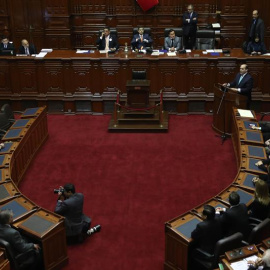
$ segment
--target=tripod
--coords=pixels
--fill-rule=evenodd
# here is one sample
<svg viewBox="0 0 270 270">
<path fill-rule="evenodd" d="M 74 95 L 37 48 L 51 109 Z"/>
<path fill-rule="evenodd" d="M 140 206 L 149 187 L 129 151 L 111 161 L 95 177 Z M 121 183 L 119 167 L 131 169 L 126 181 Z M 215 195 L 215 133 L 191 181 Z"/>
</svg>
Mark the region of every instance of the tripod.
<svg viewBox="0 0 270 270">
<path fill-rule="evenodd" d="M 221 105 L 224 104 L 224 108 L 223 121 L 223 131 L 222 135 L 215 135 L 221 138 L 222 139 L 222 143 L 221 143 L 223 146 L 223 142 L 224 143 L 226 139 L 230 137 L 230 134 L 226 133 L 225 130 L 225 126 L 226 122 L 225 124 L 226 109 L 226 105 L 223 101 L 225 97 L 226 93 L 227 91 L 228 93 L 228 88 L 229 87 L 221 85 L 223 86 L 221 87 L 224 87 L 223 94 L 220 102 L 218 107 L 217 114 L 218 115 L 220 111 Z"/>
</svg>

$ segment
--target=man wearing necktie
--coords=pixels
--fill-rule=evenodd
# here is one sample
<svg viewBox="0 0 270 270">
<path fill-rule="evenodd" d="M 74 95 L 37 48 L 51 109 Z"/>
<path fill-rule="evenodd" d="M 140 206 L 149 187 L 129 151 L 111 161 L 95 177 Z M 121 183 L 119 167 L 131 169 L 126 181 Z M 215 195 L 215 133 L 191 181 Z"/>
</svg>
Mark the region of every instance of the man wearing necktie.
<svg viewBox="0 0 270 270">
<path fill-rule="evenodd" d="M 193 5 L 189 5 L 186 12 L 183 15 L 183 37 L 184 49 L 195 49 L 196 36 L 197 28 L 197 23 L 198 15 L 197 13 L 193 11 Z"/>
<path fill-rule="evenodd" d="M 172 28 L 171 30 L 170 28 L 168 37 L 165 38 L 164 43 L 164 49 L 170 52 L 174 52 L 179 50 L 181 46 L 181 38 L 176 36 L 175 33 L 175 32 Z"/>
<path fill-rule="evenodd" d="M 255 40 L 255 37 L 258 36 L 260 38 L 261 42 L 264 42 L 264 24 L 263 20 L 259 17 L 259 13 L 258 10 L 254 10 L 252 14 L 253 19 L 252 20 L 249 30 L 249 41 Z"/>
<path fill-rule="evenodd" d="M 2 42 L 0 46 L 0 48 L 2 51 L 7 50 L 14 50 L 14 47 L 12 42 L 11 41 L 10 43 L 8 38 L 4 36 L 3 38 L 2 36 Z"/>
<path fill-rule="evenodd" d="M 151 47 L 152 41 L 150 34 L 144 33 L 144 29 L 143 27 L 139 27 L 138 32 L 138 34 L 135 34 L 132 39 L 131 44 L 134 50 L 143 50 L 147 48 L 145 47 Z"/>
<path fill-rule="evenodd" d="M 115 35 L 111 35 L 110 33 L 110 29 L 109 27 L 105 27 L 102 33 L 101 32 L 101 36 L 97 39 L 96 43 L 98 47 L 98 50 L 105 50 L 109 51 L 114 52 L 119 48 L 117 37 Z"/>
<path fill-rule="evenodd" d="M 29 42 L 25 39 L 24 38 L 21 42 L 21 46 L 19 48 L 19 54 L 23 54 L 28 55 L 37 54 L 35 47 L 33 44 L 29 44 Z"/>
<path fill-rule="evenodd" d="M 227 88 L 231 91 L 237 93 L 238 93 L 247 97 L 247 109 L 249 109 L 251 100 L 251 94 L 253 86 L 253 79 L 249 73 L 248 72 L 248 68 L 247 64 L 242 64 L 240 67 L 240 71 L 236 76 L 234 80 L 230 83 L 224 83 L 223 86 Z"/>
</svg>

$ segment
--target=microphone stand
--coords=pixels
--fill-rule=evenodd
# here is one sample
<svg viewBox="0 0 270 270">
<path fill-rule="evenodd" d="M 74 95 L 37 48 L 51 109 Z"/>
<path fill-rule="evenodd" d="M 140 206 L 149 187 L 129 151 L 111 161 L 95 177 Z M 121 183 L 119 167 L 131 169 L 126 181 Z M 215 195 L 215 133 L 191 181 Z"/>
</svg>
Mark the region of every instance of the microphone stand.
<svg viewBox="0 0 270 270">
<path fill-rule="evenodd" d="M 226 105 L 223 101 L 225 97 L 227 90 L 228 92 L 228 88 L 229 87 L 221 85 L 225 88 L 224 89 L 223 94 L 220 102 L 219 105 L 217 112 L 217 116 L 219 114 L 220 110 L 222 104 L 224 104 L 224 108 L 223 123 L 223 132 L 221 136 L 217 135 L 216 136 L 220 137 L 222 139 L 222 143 L 221 143 L 223 146 L 224 141 L 231 136 L 229 134 L 225 132 L 225 123 L 226 109 Z"/>
</svg>

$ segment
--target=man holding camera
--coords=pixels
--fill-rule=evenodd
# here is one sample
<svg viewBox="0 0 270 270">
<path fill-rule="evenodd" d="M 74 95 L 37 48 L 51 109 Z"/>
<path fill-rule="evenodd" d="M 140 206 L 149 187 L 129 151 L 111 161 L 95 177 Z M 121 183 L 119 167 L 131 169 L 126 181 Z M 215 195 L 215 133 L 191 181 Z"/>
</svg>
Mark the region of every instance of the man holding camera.
<svg viewBox="0 0 270 270">
<path fill-rule="evenodd" d="M 82 233 L 86 233 L 87 235 L 91 235 L 92 233 L 100 230 L 100 225 L 99 227 L 97 226 L 91 229 L 90 230 L 91 219 L 83 214 L 83 210 L 84 196 L 82 193 L 76 193 L 74 185 L 69 183 L 64 186 L 59 188 L 59 190 L 55 190 L 59 195 L 55 209 L 55 213 L 59 214 L 65 217 L 65 221 L 66 233 L 67 237 L 78 236 L 82 236 Z M 98 227 L 98 230 L 94 229 Z"/>
</svg>

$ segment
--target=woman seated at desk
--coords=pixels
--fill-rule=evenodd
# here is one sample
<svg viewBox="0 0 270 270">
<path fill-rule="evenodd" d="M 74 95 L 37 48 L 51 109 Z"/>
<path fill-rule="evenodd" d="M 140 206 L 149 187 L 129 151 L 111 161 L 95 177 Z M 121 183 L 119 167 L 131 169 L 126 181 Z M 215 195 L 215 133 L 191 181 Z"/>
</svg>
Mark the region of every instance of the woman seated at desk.
<svg viewBox="0 0 270 270">
<path fill-rule="evenodd" d="M 253 201 L 249 207 L 248 208 L 249 212 L 249 216 L 262 220 L 263 220 L 269 216 L 270 212 L 270 200 L 268 186 L 266 182 L 260 179 L 258 179 L 255 184 L 255 197 Z"/>
</svg>

